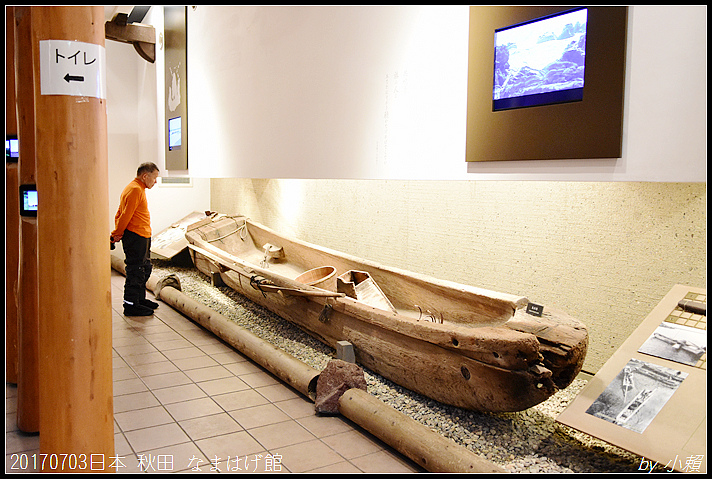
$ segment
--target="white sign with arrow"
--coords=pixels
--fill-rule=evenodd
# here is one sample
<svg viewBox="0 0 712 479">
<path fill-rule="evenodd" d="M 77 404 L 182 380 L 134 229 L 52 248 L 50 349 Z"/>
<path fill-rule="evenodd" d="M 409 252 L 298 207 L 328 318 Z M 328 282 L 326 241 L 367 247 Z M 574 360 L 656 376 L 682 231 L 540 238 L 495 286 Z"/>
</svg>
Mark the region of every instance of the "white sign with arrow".
<svg viewBox="0 0 712 479">
<path fill-rule="evenodd" d="M 106 99 L 106 55 L 104 46 L 95 44 L 75 41 L 59 40 L 44 40 L 40 42 L 40 61 L 41 95 L 63 95 L 100 98 Z"/>
</svg>

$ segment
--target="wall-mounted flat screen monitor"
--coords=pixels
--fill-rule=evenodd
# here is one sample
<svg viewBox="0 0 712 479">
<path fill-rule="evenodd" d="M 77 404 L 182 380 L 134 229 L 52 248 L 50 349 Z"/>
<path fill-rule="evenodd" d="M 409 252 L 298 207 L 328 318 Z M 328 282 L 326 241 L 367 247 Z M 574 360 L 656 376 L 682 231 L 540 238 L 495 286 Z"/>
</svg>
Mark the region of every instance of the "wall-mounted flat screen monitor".
<svg viewBox="0 0 712 479">
<path fill-rule="evenodd" d="M 38 195 L 36 185 L 32 184 L 24 184 L 19 187 L 20 197 L 20 215 L 27 217 L 36 217 L 38 208 Z"/>
<path fill-rule="evenodd" d="M 19 157 L 19 141 L 16 136 L 12 135 L 6 135 L 6 162 L 17 162 Z"/>
<path fill-rule="evenodd" d="M 495 30 L 495 41 L 493 95 L 493 111 L 521 108 L 582 100 L 584 90 L 586 47 L 587 8 L 582 7 Z"/>
<path fill-rule="evenodd" d="M 169 150 L 180 149 L 181 145 L 182 132 L 181 121 L 181 117 L 177 117 L 169 119 L 168 123 L 169 135 L 168 133 L 169 145 Z"/>
</svg>

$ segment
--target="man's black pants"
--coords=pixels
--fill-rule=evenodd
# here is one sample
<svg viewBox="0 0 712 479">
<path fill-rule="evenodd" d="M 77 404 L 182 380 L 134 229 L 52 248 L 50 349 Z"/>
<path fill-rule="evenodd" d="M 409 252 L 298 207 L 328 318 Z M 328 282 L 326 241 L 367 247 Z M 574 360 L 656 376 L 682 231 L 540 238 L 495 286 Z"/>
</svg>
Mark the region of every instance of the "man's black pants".
<svg viewBox="0 0 712 479">
<path fill-rule="evenodd" d="M 124 289 L 124 305 L 138 305 L 141 300 L 145 299 L 146 293 L 146 283 L 149 278 L 152 271 L 152 265 L 150 259 L 151 238 L 146 238 L 126 229 L 121 239 L 125 255 L 125 275 L 126 277 Z"/>
</svg>

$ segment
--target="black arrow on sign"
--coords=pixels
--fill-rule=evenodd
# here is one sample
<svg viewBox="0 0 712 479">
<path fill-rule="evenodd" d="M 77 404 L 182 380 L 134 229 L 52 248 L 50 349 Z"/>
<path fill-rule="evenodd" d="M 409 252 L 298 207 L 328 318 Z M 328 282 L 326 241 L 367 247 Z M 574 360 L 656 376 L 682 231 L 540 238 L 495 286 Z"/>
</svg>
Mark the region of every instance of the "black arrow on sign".
<svg viewBox="0 0 712 479">
<path fill-rule="evenodd" d="M 84 77 L 82 76 L 72 76 L 68 74 L 66 74 L 64 78 L 64 80 L 68 83 L 71 81 L 78 81 L 82 82 L 84 81 Z"/>
</svg>

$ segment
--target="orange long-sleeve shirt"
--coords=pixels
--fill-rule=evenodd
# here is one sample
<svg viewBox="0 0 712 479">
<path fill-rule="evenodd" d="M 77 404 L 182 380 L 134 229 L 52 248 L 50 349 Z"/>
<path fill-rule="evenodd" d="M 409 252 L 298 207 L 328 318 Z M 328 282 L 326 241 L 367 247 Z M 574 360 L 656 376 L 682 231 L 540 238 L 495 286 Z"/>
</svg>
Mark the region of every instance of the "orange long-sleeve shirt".
<svg viewBox="0 0 712 479">
<path fill-rule="evenodd" d="M 150 215 L 145 191 L 146 186 L 139 178 L 135 178 L 132 182 L 127 185 L 121 194 L 119 207 L 115 217 L 115 230 L 110 234 L 113 236 L 123 236 L 125 230 L 129 230 L 143 237 L 147 238 L 151 237 Z"/>
</svg>

